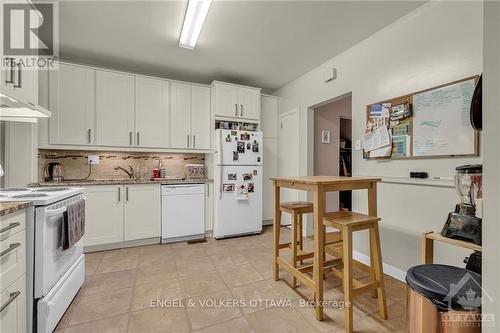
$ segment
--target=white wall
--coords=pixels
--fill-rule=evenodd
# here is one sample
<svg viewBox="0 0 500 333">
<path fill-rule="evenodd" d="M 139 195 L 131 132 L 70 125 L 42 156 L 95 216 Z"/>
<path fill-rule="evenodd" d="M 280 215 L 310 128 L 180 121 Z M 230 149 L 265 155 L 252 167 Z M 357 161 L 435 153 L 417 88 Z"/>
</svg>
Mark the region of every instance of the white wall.
<svg viewBox="0 0 500 333">
<path fill-rule="evenodd" d="M 424 5 L 343 53 L 312 70 L 275 92 L 282 100 L 283 111 L 296 107 L 300 108 L 301 125 L 300 132 L 300 174 L 312 174 L 313 155 L 312 148 L 312 112 L 309 108 L 336 97 L 352 92 L 353 141 L 361 138 L 365 125 L 366 105 L 382 100 L 414 92 L 481 73 L 482 69 L 483 2 L 431 2 Z M 404 270 L 419 262 L 419 234 L 428 229 L 440 230 L 448 213 L 458 199 L 453 188 L 441 188 L 412 185 L 381 184 L 379 192 L 379 214 L 382 218 L 381 232 L 384 262 Z M 390 161 L 367 161 L 362 159 L 361 151 L 353 151 L 353 175 L 366 175 L 408 177 L 410 170 L 428 171 L 431 176 L 453 177 L 455 166 L 473 163 L 481 163 L 481 158 L 429 159 Z M 437 259 L 459 265 L 464 253 L 450 248 L 437 248 Z M 366 194 L 358 191 L 353 194 L 353 209 L 362 212 L 366 212 Z M 333 67 L 337 68 L 339 78 L 329 83 L 323 83 L 322 76 L 324 71 Z M 354 249 L 366 253 L 367 247 L 357 244 Z M 357 237 L 357 241 L 365 239 Z"/>
<path fill-rule="evenodd" d="M 498 94 L 500 87 L 500 2 L 494 1 L 487 1 L 484 7 L 484 53 L 483 102 L 484 146 L 484 179 L 485 189 L 483 235 L 483 245 L 485 256 L 483 260 L 483 288 L 495 302 L 485 302 L 482 313 L 495 315 L 496 321 L 495 327 L 482 328 L 484 332 L 499 332 L 500 307 L 498 303 L 500 299 L 500 287 L 498 283 L 500 279 L 500 267 L 498 257 L 500 250 L 499 236 L 500 232 L 500 214 L 499 210 L 500 194 L 500 149 L 499 145 L 500 139 L 500 116 L 498 110 Z"/>
</svg>

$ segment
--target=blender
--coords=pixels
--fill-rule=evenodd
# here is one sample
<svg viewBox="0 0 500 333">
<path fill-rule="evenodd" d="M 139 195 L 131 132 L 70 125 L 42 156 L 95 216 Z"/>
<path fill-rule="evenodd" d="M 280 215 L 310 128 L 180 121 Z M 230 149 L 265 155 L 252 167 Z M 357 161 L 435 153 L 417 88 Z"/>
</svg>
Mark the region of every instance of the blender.
<svg viewBox="0 0 500 333">
<path fill-rule="evenodd" d="M 444 237 L 458 239 L 471 242 L 480 245 L 482 241 L 481 237 L 482 209 L 482 165 L 464 165 L 456 168 L 455 185 L 460 201 L 456 206 L 454 211 L 449 213 L 447 220 L 441 232 Z"/>
</svg>

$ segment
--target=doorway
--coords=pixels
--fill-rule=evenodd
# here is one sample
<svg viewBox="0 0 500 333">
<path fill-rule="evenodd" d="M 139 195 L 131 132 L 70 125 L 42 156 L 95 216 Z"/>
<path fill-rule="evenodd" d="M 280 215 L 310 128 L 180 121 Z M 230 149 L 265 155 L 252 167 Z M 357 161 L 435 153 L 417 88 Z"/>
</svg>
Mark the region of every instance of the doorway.
<svg viewBox="0 0 500 333">
<path fill-rule="evenodd" d="M 352 176 L 352 122 L 351 118 L 352 112 L 352 107 L 351 96 L 347 95 L 326 103 L 314 108 L 314 175 L 345 176 Z M 352 195 L 351 191 L 344 191 L 340 192 L 331 192 L 326 194 L 326 211 L 351 210 L 352 206 Z"/>
</svg>

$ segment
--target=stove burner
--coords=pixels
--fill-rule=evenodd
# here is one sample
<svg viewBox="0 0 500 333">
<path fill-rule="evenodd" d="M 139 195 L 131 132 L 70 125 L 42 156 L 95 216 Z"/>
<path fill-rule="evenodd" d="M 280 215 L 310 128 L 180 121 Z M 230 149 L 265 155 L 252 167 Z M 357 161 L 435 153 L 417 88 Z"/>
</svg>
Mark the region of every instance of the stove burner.
<svg viewBox="0 0 500 333">
<path fill-rule="evenodd" d="M 70 189 L 67 187 L 50 187 L 48 188 L 39 188 L 33 189 L 33 192 L 52 192 L 65 191 Z"/>
<path fill-rule="evenodd" d="M 43 193 L 30 193 L 28 194 L 24 194 L 12 196 L 12 198 L 33 198 L 44 197 L 48 196 L 47 194 Z"/>
<path fill-rule="evenodd" d="M 0 192 L 14 192 L 27 191 L 27 189 L 25 188 L 2 188 L 4 189 L 0 189 Z"/>
</svg>

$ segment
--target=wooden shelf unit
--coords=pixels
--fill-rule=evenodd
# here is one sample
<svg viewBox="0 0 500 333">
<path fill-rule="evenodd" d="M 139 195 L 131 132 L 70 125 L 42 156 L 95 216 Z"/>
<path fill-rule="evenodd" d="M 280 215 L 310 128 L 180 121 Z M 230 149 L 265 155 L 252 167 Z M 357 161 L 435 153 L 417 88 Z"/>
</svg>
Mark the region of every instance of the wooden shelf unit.
<svg viewBox="0 0 500 333">
<path fill-rule="evenodd" d="M 428 231 L 423 233 L 422 238 L 422 260 L 423 264 L 433 264 L 434 248 L 434 241 L 437 241 L 456 246 L 467 249 L 473 251 L 477 251 L 482 252 L 482 246 L 473 243 L 455 239 L 448 238 L 441 235 L 440 233 L 432 231 Z"/>
</svg>

